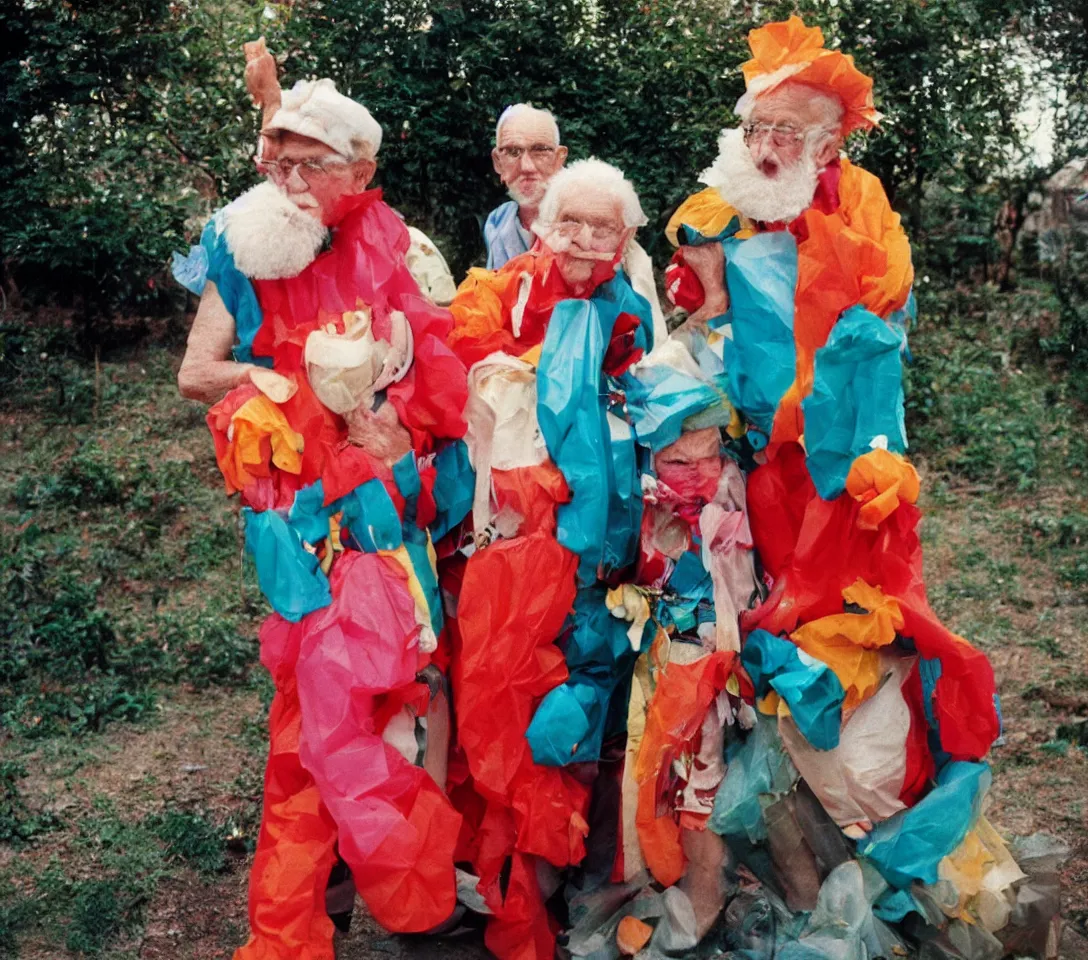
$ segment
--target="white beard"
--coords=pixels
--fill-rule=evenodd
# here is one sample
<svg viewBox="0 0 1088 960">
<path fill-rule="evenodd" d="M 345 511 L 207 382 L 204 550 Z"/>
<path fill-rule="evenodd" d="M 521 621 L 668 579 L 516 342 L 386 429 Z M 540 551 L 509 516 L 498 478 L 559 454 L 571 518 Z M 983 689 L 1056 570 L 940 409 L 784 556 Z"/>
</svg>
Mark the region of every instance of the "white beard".
<svg viewBox="0 0 1088 960">
<path fill-rule="evenodd" d="M 328 230 L 318 219 L 307 213 L 271 182 L 266 181 L 252 188 L 223 209 L 217 216 L 219 228 L 225 235 L 228 247 L 240 272 L 251 279 L 276 279 L 298 276 L 315 258 L 328 238 Z"/>
<path fill-rule="evenodd" d="M 747 218 L 767 223 L 792 221 L 811 205 L 817 185 L 818 170 L 807 148 L 799 162 L 789 167 L 781 167 L 774 178 L 766 176 L 757 167 L 744 140 L 743 129 L 737 128 L 723 131 L 719 139 L 719 150 L 716 161 L 700 174 L 700 182 L 717 189 L 722 199 Z"/>
<path fill-rule="evenodd" d="M 544 181 L 534 195 L 526 193 L 511 185 L 507 191 L 509 197 L 515 201 L 519 206 L 526 205 L 538 205 L 542 199 L 547 185 Z"/>
</svg>

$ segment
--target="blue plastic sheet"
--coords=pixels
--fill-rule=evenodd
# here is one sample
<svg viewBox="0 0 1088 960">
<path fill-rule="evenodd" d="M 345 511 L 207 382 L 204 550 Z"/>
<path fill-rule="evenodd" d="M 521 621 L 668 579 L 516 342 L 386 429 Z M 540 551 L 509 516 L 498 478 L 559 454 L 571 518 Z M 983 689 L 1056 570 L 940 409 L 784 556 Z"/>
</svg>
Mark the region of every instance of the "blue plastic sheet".
<svg viewBox="0 0 1088 960">
<path fill-rule="evenodd" d="M 253 356 L 252 345 L 263 319 L 263 313 L 252 284 L 237 268 L 232 254 L 228 248 L 225 235 L 220 231 L 217 214 L 203 230 L 200 243 L 207 253 L 207 270 L 206 279 L 215 283 L 219 294 L 227 310 L 234 319 L 237 343 L 233 351 L 235 360 L 271 366 L 271 358 L 262 358 Z"/>
<path fill-rule="evenodd" d="M 715 622 L 715 611 L 713 603 L 713 582 L 710 574 L 703 565 L 699 554 L 688 551 L 679 557 L 669 578 L 666 590 L 658 604 L 657 619 L 663 626 L 674 625 L 680 633 L 695 631 L 701 622 Z"/>
<path fill-rule="evenodd" d="M 757 629 L 749 635 L 741 652 L 741 660 L 751 679 L 758 697 L 764 697 L 773 689 L 787 704 L 798 729 L 813 747 L 820 750 L 829 750 L 838 746 L 841 723 L 841 710 L 845 694 L 840 681 L 827 665 L 806 654 L 789 641 L 775 636 L 766 631 Z"/>
<path fill-rule="evenodd" d="M 647 302 L 633 291 L 622 273 L 599 288 L 591 300 L 565 300 L 555 305 L 542 348 L 537 380 L 537 409 L 539 425 L 551 459 L 561 471 L 571 491 L 571 501 L 558 507 L 558 542 L 579 556 L 578 581 L 582 587 L 596 582 L 598 570 L 607 557 L 608 566 L 624 566 L 636 557 L 620 557 L 615 543 L 633 543 L 631 530 L 610 529 L 609 508 L 616 485 L 611 432 L 606 416 L 609 392 L 602 366 L 615 321 L 621 313 L 631 313 L 641 318 L 635 344 L 645 350 L 652 341 L 652 320 Z"/>
<path fill-rule="evenodd" d="M 189 252 L 186 256 L 175 251 L 172 255 L 172 262 L 171 271 L 174 278 L 178 283 L 190 292 L 197 296 L 202 296 L 207 279 L 208 269 L 208 252 L 202 245 L 190 246 Z"/>
<path fill-rule="evenodd" d="M 873 863 L 887 882 L 896 889 L 907 889 L 915 879 L 929 885 L 937 882 L 939 862 L 961 844 L 979 815 L 983 798 L 991 782 L 990 767 L 984 763 L 956 761 L 947 764 L 937 775 L 937 785 L 913 807 L 898 813 L 877 825 L 858 845 L 858 853 Z"/>
<path fill-rule="evenodd" d="M 899 334 L 873 313 L 858 305 L 846 310 L 834 327 L 824 347 L 816 352 L 813 391 L 803 402 L 807 465 L 819 495 L 829 501 L 843 492 L 847 475 L 855 458 L 869 451 L 874 437 L 886 437 L 888 451 L 903 453 L 907 449 Z"/>
<path fill-rule="evenodd" d="M 325 507 L 323 485 L 320 479 L 297 491 L 288 516 L 289 523 L 306 543 L 316 545 L 329 535 L 329 518 L 340 510 L 339 501 Z"/>
<path fill-rule="evenodd" d="M 776 408 L 795 378 L 796 359 L 793 332 L 794 298 L 797 281 L 797 250 L 795 238 L 787 230 L 761 233 L 746 240 L 728 239 L 723 242 L 726 261 L 726 279 L 731 306 L 722 323 L 731 325 L 731 337 L 725 341 L 723 356 L 729 384 L 729 396 L 750 423 L 765 435 L 770 435 Z"/>
<path fill-rule="evenodd" d="M 684 420 L 716 405 L 729 402 L 726 375 L 720 375 L 711 382 L 698 379 L 667 365 L 641 367 L 637 375 L 625 378 L 628 413 L 637 433 L 639 441 L 656 453 L 679 439 Z"/>
<path fill-rule="evenodd" d="M 627 635 L 628 622 L 612 616 L 605 605 L 605 589 L 603 584 L 579 590 L 575 600 L 574 611 L 567 625 L 569 632 L 561 643 L 570 675 L 566 682 L 548 692 L 538 707 L 526 734 L 535 762 L 548 767 L 599 759 L 610 699 L 617 687 L 625 682 L 637 654 L 632 648 Z"/>
<path fill-rule="evenodd" d="M 431 525 L 431 535 L 436 542 L 463 521 L 472 507 L 475 485 L 475 475 L 469 459 L 467 446 L 463 441 L 457 440 L 443 447 L 438 453 L 435 460 L 436 476 L 433 489 L 433 495 L 437 510 L 435 519 Z"/>
<path fill-rule="evenodd" d="M 257 512 L 249 508 L 244 508 L 247 551 L 254 555 L 260 588 L 276 612 L 289 621 L 296 622 L 307 614 L 330 604 L 332 599 L 328 579 L 320 569 L 318 558 L 305 549 L 299 535 L 280 514 L 272 510 Z"/>
<path fill-rule="evenodd" d="M 364 483 L 339 501 L 342 511 L 341 523 L 358 549 L 372 553 L 381 550 L 394 550 L 403 544 L 402 525 L 394 504 L 382 482 L 375 478 Z"/>
<path fill-rule="evenodd" d="M 728 753 L 726 775 L 716 795 L 708 825 L 711 830 L 727 838 L 743 837 L 753 844 L 766 840 L 768 835 L 763 812 L 766 806 L 787 792 L 799 776 L 785 751 L 777 731 L 778 723 L 776 718 L 758 715 L 756 724 L 744 742 Z"/>
</svg>

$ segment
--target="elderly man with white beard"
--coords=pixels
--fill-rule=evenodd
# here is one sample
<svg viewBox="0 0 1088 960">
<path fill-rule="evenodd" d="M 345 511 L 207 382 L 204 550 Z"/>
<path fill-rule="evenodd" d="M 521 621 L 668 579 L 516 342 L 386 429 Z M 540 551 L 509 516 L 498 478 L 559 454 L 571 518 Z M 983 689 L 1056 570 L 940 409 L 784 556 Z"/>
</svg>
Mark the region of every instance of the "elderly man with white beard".
<svg viewBox="0 0 1088 960">
<path fill-rule="evenodd" d="M 383 132 L 366 107 L 338 93 L 331 79 L 301 82 L 281 94 L 274 61 L 260 43 L 247 50 L 249 88 L 265 111 L 256 166 L 268 179 L 216 213 L 189 257 L 177 259 L 175 277 L 202 298 L 177 380 L 183 396 L 212 405 L 207 417 L 228 494 L 241 493 L 247 549 L 255 558 L 259 583 L 274 611 L 260 628 L 260 659 L 275 680 L 262 823 L 250 880 L 250 941 L 235 953 L 236 960 L 334 960 L 333 923 L 325 902 L 330 873 L 342 857 L 372 915 L 389 930 L 420 933 L 447 921 L 456 906 L 453 849 L 462 822 L 444 794 L 449 730 L 445 680 L 434 662 L 443 624 L 430 536 L 443 533 L 439 513 L 450 506 L 436 489 L 451 439 L 462 436 L 467 385 L 464 367 L 446 345 L 452 317 L 423 296 L 406 263 L 409 231 L 370 185 Z"/>
<path fill-rule="evenodd" d="M 872 99 L 872 80 L 856 69 L 851 57 L 823 47 L 823 34 L 795 17 L 751 31 L 749 41 L 754 57 L 743 65 L 747 91 L 735 107 L 743 125 L 722 133 L 717 160 L 700 177 L 709 187 L 689 198 L 673 216 L 665 232 L 680 249 L 666 277 L 667 295 L 690 312 L 689 324 L 733 324 L 726 333 L 731 398 L 746 416 L 750 441 L 756 448 L 801 437 L 800 404 L 811 388 L 814 355 L 844 310 L 858 303 L 885 319 L 907 308 L 913 275 L 908 239 L 878 179 L 839 154 L 845 139 L 852 131 L 870 129 L 880 120 Z"/>
</svg>

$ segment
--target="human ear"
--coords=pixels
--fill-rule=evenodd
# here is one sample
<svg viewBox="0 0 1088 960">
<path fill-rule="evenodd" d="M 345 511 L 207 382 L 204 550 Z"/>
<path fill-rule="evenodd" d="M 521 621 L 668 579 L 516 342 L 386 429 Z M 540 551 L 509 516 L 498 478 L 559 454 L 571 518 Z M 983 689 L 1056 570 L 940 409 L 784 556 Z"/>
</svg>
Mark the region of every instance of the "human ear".
<svg viewBox="0 0 1088 960">
<path fill-rule="evenodd" d="M 376 172 L 376 161 L 371 159 L 364 159 L 357 162 L 355 166 L 355 174 L 354 178 L 357 186 L 361 189 L 365 189 L 367 185 L 371 182 Z"/>
<path fill-rule="evenodd" d="M 501 163 L 501 156 L 497 147 L 491 151 L 494 171 L 501 179 L 503 175 L 503 171 Z"/>
<path fill-rule="evenodd" d="M 568 154 L 568 148 L 565 146 L 559 145 L 556 150 L 556 169 L 563 167 Z"/>
</svg>

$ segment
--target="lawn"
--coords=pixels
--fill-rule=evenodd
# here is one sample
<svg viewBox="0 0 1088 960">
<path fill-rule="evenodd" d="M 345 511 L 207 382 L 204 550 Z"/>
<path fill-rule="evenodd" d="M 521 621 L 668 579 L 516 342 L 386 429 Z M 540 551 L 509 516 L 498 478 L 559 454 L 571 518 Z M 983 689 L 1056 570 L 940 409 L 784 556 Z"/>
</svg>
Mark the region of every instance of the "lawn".
<svg viewBox="0 0 1088 960">
<path fill-rule="evenodd" d="M 269 679 L 258 663 L 256 630 L 267 609 L 243 553 L 235 505 L 224 496 L 200 407 L 178 398 L 173 380 L 181 353 L 163 337 L 109 352 L 96 362 L 80 359 L 64 326 L 14 315 L 1 327 L 0 398 L 0 957 L 225 958 L 245 938 L 246 871 L 258 827 Z M 1073 927 L 1088 924 L 1088 489 L 1088 391 L 1053 353 L 1058 307 L 1048 287 L 1038 284 L 1004 295 L 992 288 L 922 292 L 921 319 L 913 335 L 907 414 L 914 458 L 924 477 L 926 571 L 933 605 L 952 627 L 988 652 L 998 676 L 1006 732 L 991 757 L 996 773 L 989 818 L 1006 833 L 1054 832 L 1074 848 L 1065 870 L 1065 913 Z M 389 940 L 363 921 L 349 943 L 345 956 L 457 956 L 458 949 Z"/>
</svg>

